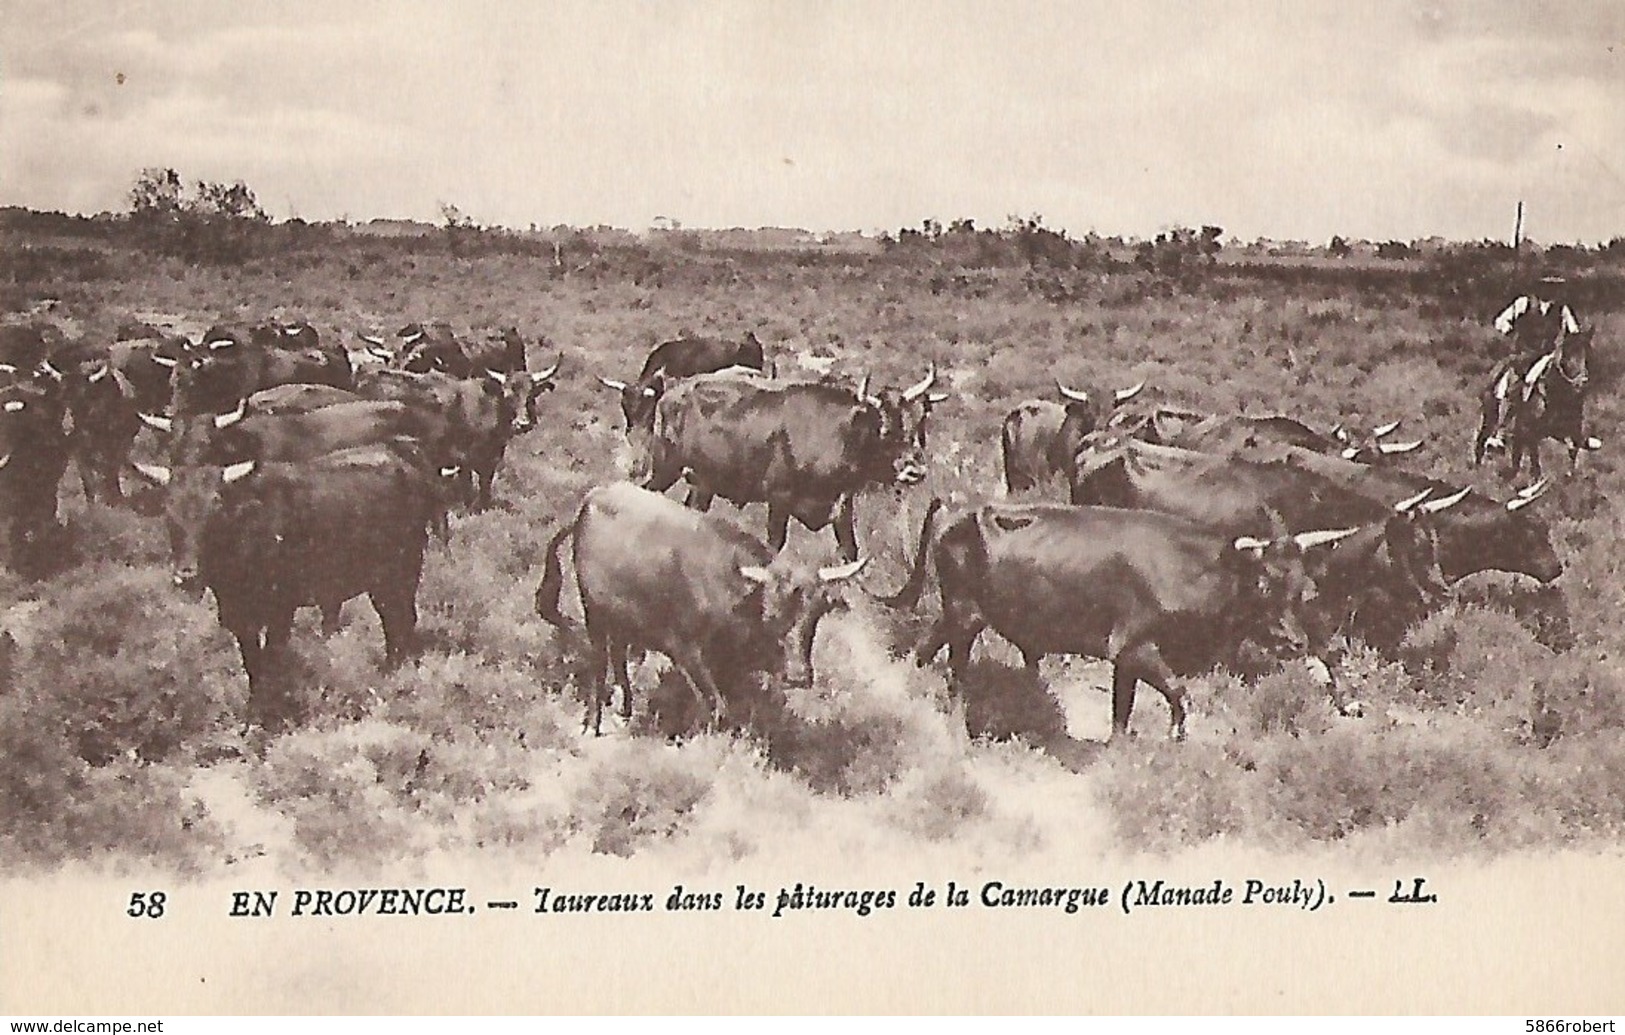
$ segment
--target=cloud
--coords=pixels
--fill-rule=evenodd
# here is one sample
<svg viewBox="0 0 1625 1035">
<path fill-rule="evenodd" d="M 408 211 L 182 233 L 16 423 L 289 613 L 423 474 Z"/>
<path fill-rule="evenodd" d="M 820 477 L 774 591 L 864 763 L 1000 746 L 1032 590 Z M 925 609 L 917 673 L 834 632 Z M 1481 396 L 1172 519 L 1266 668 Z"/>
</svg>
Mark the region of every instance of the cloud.
<svg viewBox="0 0 1625 1035">
<path fill-rule="evenodd" d="M 1554 218 L 1550 232 L 1593 237 L 1615 233 L 1625 218 L 1625 163 L 1621 58 L 1606 49 L 1625 17 L 1618 3 L 1546 5 L 1454 2 L 1335 5 L 1197 2 L 1176 7 L 1037 1 L 1014 8 L 965 0 L 879 2 L 850 7 L 801 2 L 455 4 L 294 0 L 237 8 L 195 0 L 146 5 L 48 7 L 21 0 L 35 16 L 8 20 L 0 98 L 0 200 L 74 208 L 117 206 L 139 167 L 170 163 L 190 178 L 246 179 L 276 213 L 431 216 L 447 200 L 482 221 L 642 224 L 662 214 L 695 226 L 794 223 L 815 228 L 889 227 L 968 215 L 984 226 L 1033 211 L 1068 229 L 1147 233 L 1172 223 L 1217 222 L 1247 236 L 1476 236 L 1497 231 L 1516 197 Z"/>
</svg>

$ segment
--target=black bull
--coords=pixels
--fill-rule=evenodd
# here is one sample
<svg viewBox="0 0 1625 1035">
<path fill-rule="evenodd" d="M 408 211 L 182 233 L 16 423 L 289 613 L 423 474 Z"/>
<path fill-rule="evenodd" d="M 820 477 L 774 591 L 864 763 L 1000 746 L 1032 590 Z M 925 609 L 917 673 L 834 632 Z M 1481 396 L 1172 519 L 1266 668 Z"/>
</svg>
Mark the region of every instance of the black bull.
<svg viewBox="0 0 1625 1035">
<path fill-rule="evenodd" d="M 1273 538 L 1233 537 L 1175 516 L 1145 511 L 1043 504 L 989 504 L 957 516 L 933 539 L 932 522 L 942 503 L 934 500 L 925 517 L 908 586 L 888 603 L 916 604 L 927 564 L 935 561 L 942 600 L 941 616 L 914 653 L 922 667 L 947 646 L 955 706 L 964 707 L 959 687 L 976 638 L 989 626 L 1016 646 L 1035 678 L 1039 661 L 1050 653 L 1080 654 L 1113 663 L 1113 729 L 1126 732 L 1138 682 L 1143 680 L 1160 691 L 1169 704 L 1174 735 L 1183 736 L 1185 713 L 1180 678 L 1234 659 L 1243 644 L 1253 642 L 1274 652 L 1302 656 L 1312 648 L 1305 615 L 1316 590 L 1303 562 L 1305 550 L 1349 536 L 1349 531 L 1317 531 Z"/>
<path fill-rule="evenodd" d="M 366 593 L 383 625 L 386 665 L 394 665 L 416 648 L 417 596 L 429 523 L 438 505 L 434 487 L 419 467 L 384 445 L 338 452 L 301 464 L 244 464 L 220 473 L 224 482 L 219 503 L 203 530 L 198 581 L 214 593 L 221 624 L 236 638 L 250 686 L 250 717 L 272 728 L 289 717 L 279 684 L 279 657 L 287 646 L 296 608 L 313 604 L 334 615 L 346 600 Z"/>
<path fill-rule="evenodd" d="M 669 385 L 683 379 L 736 367 L 761 371 L 765 370 L 765 359 L 762 345 L 753 333 L 748 332 L 738 341 L 704 337 L 686 337 L 670 340 L 657 345 L 646 359 L 636 380 L 630 383 L 599 376 L 599 382 L 618 393 L 628 435 L 635 428 L 645 428 L 652 420 L 657 402 Z"/>
<path fill-rule="evenodd" d="M 832 523 L 843 559 L 857 559 L 854 495 L 871 484 L 912 484 L 925 477 L 925 423 L 932 406 L 947 397 L 931 392 L 935 371 L 906 390 L 887 389 L 869 395 L 866 380 L 857 392 L 832 384 L 769 382 L 707 374 L 678 384 L 660 399 L 652 427 L 640 437 L 647 439 L 642 485 L 661 493 L 686 476 L 691 486 L 690 503 L 703 512 L 716 495 L 742 506 L 756 501 L 768 504 L 769 543 L 775 552 L 783 548 L 791 515 L 814 532 Z"/>
<path fill-rule="evenodd" d="M 1322 597 L 1316 609 L 1324 630 L 1345 629 L 1384 646 L 1396 646 L 1405 626 L 1445 593 L 1445 578 L 1440 570 L 1436 517 L 1465 498 L 1465 490 L 1430 500 L 1434 489 L 1413 490 L 1405 497 L 1376 498 L 1295 465 L 1263 462 L 1158 446 L 1120 437 L 1098 441 L 1078 455 L 1072 493 L 1074 504 L 1116 506 L 1174 514 L 1233 535 L 1252 534 L 1278 516 L 1288 530 L 1359 527 L 1360 535 L 1328 552 Z"/>
<path fill-rule="evenodd" d="M 713 723 L 746 721 L 753 701 L 747 679 L 754 673 L 784 674 L 791 684 L 811 684 L 813 640 L 820 617 L 839 604 L 832 585 L 855 574 L 863 562 L 818 570 L 772 553 L 758 540 L 724 520 L 696 513 L 666 498 L 623 482 L 589 491 L 574 520 L 553 537 L 535 600 L 538 614 L 561 629 L 574 626 L 558 606 L 563 582 L 561 551 L 565 540 L 571 540 L 575 573 L 592 653 L 591 693 L 585 726 L 599 731 L 606 672 L 614 660 L 623 684 L 623 715 L 630 716 L 631 689 L 626 670 L 626 651 L 632 647 L 663 652 L 685 676 L 702 708 L 709 709 Z"/>
<path fill-rule="evenodd" d="M 1001 431 L 1001 451 L 1007 491 L 1012 494 L 1032 489 L 1057 476 L 1070 480 L 1073 460 L 1087 435 L 1106 426 L 1113 417 L 1116 408 L 1135 398 L 1144 387 L 1143 381 L 1132 387 L 1110 392 L 1102 390 L 1084 391 L 1070 388 L 1057 381 L 1056 387 L 1065 404 L 1048 400 L 1026 400 L 1005 416 Z"/>
</svg>

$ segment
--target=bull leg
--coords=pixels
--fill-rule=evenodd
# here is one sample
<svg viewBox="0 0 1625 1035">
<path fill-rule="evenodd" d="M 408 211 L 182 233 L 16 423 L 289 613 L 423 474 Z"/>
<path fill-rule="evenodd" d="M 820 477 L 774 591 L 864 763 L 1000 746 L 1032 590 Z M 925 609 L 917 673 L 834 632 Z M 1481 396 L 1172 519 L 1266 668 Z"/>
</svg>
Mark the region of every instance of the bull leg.
<svg viewBox="0 0 1625 1035">
<path fill-rule="evenodd" d="M 612 655 L 612 660 L 620 677 L 622 690 L 622 701 L 621 714 L 623 719 L 630 723 L 632 716 L 633 701 L 632 696 L 632 685 L 629 668 L 629 647 L 624 641 L 617 644 Z"/>
<path fill-rule="evenodd" d="M 601 735 L 601 723 L 603 700 L 607 691 L 606 677 L 610 661 L 611 648 L 608 637 L 601 630 L 589 629 L 590 650 L 589 667 L 590 674 L 589 699 L 583 725 L 584 732 L 590 729 L 594 736 Z"/>
<path fill-rule="evenodd" d="M 319 605 L 322 615 L 321 632 L 324 637 L 331 637 L 339 632 L 342 622 L 342 601 L 337 602 L 327 601 Z"/>
<path fill-rule="evenodd" d="M 1114 733 L 1126 733 L 1133 706 L 1136 682 L 1142 679 L 1157 689 L 1166 700 L 1170 708 L 1171 733 L 1174 739 L 1184 740 L 1186 712 L 1183 702 L 1183 690 L 1155 644 L 1145 643 L 1119 655 L 1114 664 L 1114 678 L 1113 683 Z"/>
<path fill-rule="evenodd" d="M 687 653 L 683 659 L 672 658 L 676 666 L 686 679 L 702 707 L 709 701 L 711 717 L 707 725 L 709 732 L 722 728 L 727 719 L 727 706 L 720 689 L 703 660 L 692 653 Z"/>
<path fill-rule="evenodd" d="M 415 584 L 404 590 L 395 587 L 374 589 L 368 594 L 383 626 L 385 641 L 385 670 L 392 670 L 417 649 L 416 638 L 417 614 Z"/>
<path fill-rule="evenodd" d="M 840 500 L 833 524 L 834 533 L 843 561 L 850 563 L 858 558 L 855 524 L 855 496 L 849 493 Z"/>
<path fill-rule="evenodd" d="M 708 511 L 714 499 L 713 493 L 698 486 L 691 486 L 687 494 L 685 505 L 693 509 L 703 513 Z"/>
<path fill-rule="evenodd" d="M 768 513 L 768 528 L 770 548 L 776 553 L 781 552 L 787 542 L 789 514 L 789 510 L 782 505 L 770 503 Z"/>
</svg>

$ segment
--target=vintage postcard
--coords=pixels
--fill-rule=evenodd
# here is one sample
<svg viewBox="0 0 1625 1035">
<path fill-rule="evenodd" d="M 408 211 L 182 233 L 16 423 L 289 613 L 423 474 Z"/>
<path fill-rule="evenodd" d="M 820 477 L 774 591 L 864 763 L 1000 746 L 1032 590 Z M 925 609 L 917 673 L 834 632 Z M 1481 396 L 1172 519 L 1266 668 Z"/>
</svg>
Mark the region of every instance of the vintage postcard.
<svg viewBox="0 0 1625 1035">
<path fill-rule="evenodd" d="M 660 1013 L 1512 1014 L 1566 1033 L 1625 1010 L 1625 574 L 1620 574 L 1625 254 L 1625 14 L 1615 2 L 1302 4 L 884 3 L 58 3 L 0 0 L 0 1010 L 9 1015 Z"/>
</svg>

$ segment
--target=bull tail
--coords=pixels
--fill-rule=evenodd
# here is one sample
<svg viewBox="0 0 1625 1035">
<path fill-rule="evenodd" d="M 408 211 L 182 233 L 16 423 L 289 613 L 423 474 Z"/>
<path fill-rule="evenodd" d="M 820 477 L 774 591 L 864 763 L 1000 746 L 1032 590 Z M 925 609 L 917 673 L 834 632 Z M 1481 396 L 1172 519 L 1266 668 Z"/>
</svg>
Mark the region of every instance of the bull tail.
<svg viewBox="0 0 1625 1035">
<path fill-rule="evenodd" d="M 929 552 L 936 515 L 945 504 L 941 497 L 933 497 L 923 519 L 917 547 L 912 566 L 907 582 L 895 595 L 877 598 L 889 607 L 915 609 L 922 595 L 928 571 Z"/>
<path fill-rule="evenodd" d="M 560 602 L 562 593 L 563 573 L 561 553 L 564 540 L 574 532 L 574 522 L 560 529 L 549 542 L 543 576 L 535 594 L 535 611 L 543 620 L 563 630 L 574 630 L 579 624 L 562 613 Z"/>
</svg>

